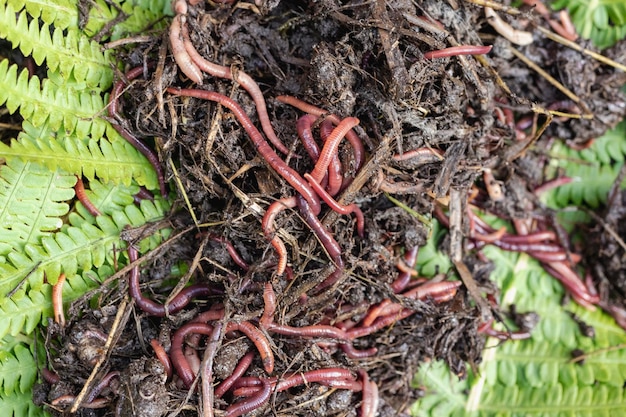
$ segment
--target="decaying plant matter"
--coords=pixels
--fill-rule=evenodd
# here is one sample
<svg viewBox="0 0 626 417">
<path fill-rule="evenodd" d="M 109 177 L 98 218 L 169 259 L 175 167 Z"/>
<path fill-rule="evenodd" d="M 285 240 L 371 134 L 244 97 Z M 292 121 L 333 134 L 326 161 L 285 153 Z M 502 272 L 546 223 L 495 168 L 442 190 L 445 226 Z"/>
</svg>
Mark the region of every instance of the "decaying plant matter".
<svg viewBox="0 0 626 417">
<path fill-rule="evenodd" d="M 418 363 L 441 357 L 461 376 L 467 363 L 479 363 L 485 334 L 503 339 L 528 337 L 530 329 L 504 331 L 491 329 L 494 318 L 499 320 L 498 291 L 488 279 L 491 267 L 479 251 L 486 244 L 526 252 L 543 263 L 579 303 L 591 308 L 601 300 L 589 281 L 579 279 L 576 268 L 578 258 L 538 203 L 535 192 L 545 182 L 538 164 L 548 136 L 558 136 L 580 147 L 617 122 L 625 105 L 623 94 L 614 88 L 624 82 L 623 74 L 544 37 L 541 18 L 530 9 L 522 11 L 474 2 L 305 2 L 207 3 L 176 0 L 167 43 L 172 56 L 129 53 L 129 72 L 114 86 L 108 111 L 116 130 L 146 156 L 157 170 L 161 193 L 167 194 L 165 177 L 173 177 L 188 214 L 173 213 L 172 224 L 180 234 L 154 263 L 143 262 L 129 238 L 127 253 L 131 264 L 127 284 L 142 342 L 153 354 L 134 346 L 131 359 L 121 357 L 119 346 L 107 352 L 97 350 L 114 338 L 129 343 L 134 326 L 126 326 L 114 337 L 109 319 L 103 318 L 101 328 L 93 329 L 93 317 L 67 324 L 68 337 L 89 331 L 94 356 L 81 357 L 73 341 L 50 363 L 48 400 L 55 411 L 102 408 L 102 415 L 123 415 L 132 404 L 141 404 L 140 415 L 191 414 L 238 416 L 246 413 L 298 415 L 396 415 L 404 412 L 416 394 L 410 387 L 410 379 Z M 432 225 L 432 213 L 451 231 L 443 246 L 452 258 L 461 280 L 444 270 L 429 279 L 417 276 L 415 266 Z M 139 277 L 164 279 L 180 258 L 190 267 L 180 284 L 142 285 Z M 517 233 L 492 228 L 477 215 L 478 208 L 513 222 Z M 160 158 L 137 138 L 155 135 Z M 117 368 L 130 365 L 143 379 Z M 77 367 L 80 377 L 66 381 Z M 89 385 L 76 389 L 89 374 Z M 119 308 L 119 318 L 131 313 Z"/>
</svg>

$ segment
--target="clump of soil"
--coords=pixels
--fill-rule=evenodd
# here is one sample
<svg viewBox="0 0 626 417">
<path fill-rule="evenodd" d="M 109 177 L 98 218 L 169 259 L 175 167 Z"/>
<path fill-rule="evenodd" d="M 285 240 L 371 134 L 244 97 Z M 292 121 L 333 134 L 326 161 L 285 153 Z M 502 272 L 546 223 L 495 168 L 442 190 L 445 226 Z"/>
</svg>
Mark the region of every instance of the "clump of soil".
<svg viewBox="0 0 626 417">
<path fill-rule="evenodd" d="M 117 382 L 103 394 L 109 401 L 104 409 L 81 411 L 86 415 L 163 415 L 177 409 L 180 415 L 197 415 L 198 395 L 165 378 L 146 345 L 161 332 L 166 345 L 171 332 L 211 305 L 223 304 L 227 321 L 259 320 L 264 307 L 263 284 L 271 281 L 279 302 L 274 321 L 294 327 L 340 323 L 358 324 L 370 307 L 386 299 L 399 300 L 390 286 L 399 275 L 397 264 L 406 249 L 425 245 L 430 228 L 410 212 L 431 216 L 436 203 L 444 203 L 452 188 L 466 193 L 486 168 L 492 168 L 507 198 L 497 203 L 482 190 L 480 202 L 507 218 L 525 218 L 533 201 L 530 190 L 541 183 L 541 153 L 526 149 L 536 141 L 529 129 L 519 141 L 515 121 L 533 116 L 529 103 L 603 115 L 594 119 L 557 119 L 546 132 L 582 144 L 618 122 L 625 98 L 616 86 L 624 82 L 622 76 L 580 54 L 538 37 L 530 47 L 514 47 L 575 90 L 587 108 L 560 103 L 567 99 L 512 55 L 508 44 L 487 24 L 482 7 L 464 2 L 454 5 L 438 1 L 361 2 L 324 0 L 318 1 L 269 2 L 259 11 L 249 4 L 191 6 L 186 19 L 194 46 L 206 59 L 247 72 L 262 86 L 275 131 L 292 153 L 285 158 L 296 173 L 311 172 L 314 165 L 296 134 L 296 120 L 304 113 L 276 100 L 278 95 L 293 95 L 340 117 L 358 117 L 361 123 L 356 130 L 365 147 L 369 161 L 357 174 L 350 146 L 342 143 L 339 150 L 346 178 L 358 176 L 338 200 L 357 203 L 366 218 L 364 237 L 357 236 L 353 217 L 337 215 L 325 208 L 320 217 L 341 248 L 344 267 L 337 284 L 320 292 L 315 289 L 333 272 L 333 260 L 295 209 L 281 212 L 276 222 L 289 253 L 289 270 L 285 276 L 275 276 L 276 256 L 261 228 L 261 213 L 275 200 L 295 194 L 292 188 L 263 161 L 242 127 L 229 111 L 204 100 L 163 95 L 167 86 L 194 88 L 168 56 L 151 79 L 134 83 L 123 98 L 123 108 L 133 131 L 143 137 L 155 137 L 162 161 L 174 161 L 176 174 L 167 163 L 169 178 L 177 174 L 190 206 L 183 204 L 181 188 L 175 188 L 180 201 L 172 220 L 177 233 L 194 225 L 185 210 L 192 210 L 200 226 L 166 247 L 155 262 L 143 264 L 142 279 L 164 277 L 163 286 L 151 281 L 152 297 L 162 303 L 173 286 L 167 279 L 171 265 L 182 260 L 193 267 L 192 281 L 209 285 L 215 290 L 209 299 L 168 318 L 158 320 L 135 309 L 136 321 L 129 320 L 105 367 L 120 372 Z M 351 358 L 329 340 L 270 335 L 276 360 L 274 375 L 336 367 L 365 371 L 378 387 L 380 396 L 379 415 L 401 415 L 418 395 L 410 382 L 420 362 L 443 358 L 455 373 L 464 376 L 466 363 L 479 364 L 485 337 L 477 332 L 483 314 L 463 287 L 449 300 L 400 300 L 415 313 L 353 343 L 358 350 L 377 349 L 375 357 Z M 277 394 L 259 414 L 320 415 L 357 415 L 361 394 L 312 384 Z M 89 373 L 89 360 L 77 357 L 73 335 L 93 320 L 88 315 L 71 324 L 51 363 L 65 385 L 53 386 L 47 398 L 80 391 Z M 488 61 L 512 89 L 513 96 L 502 91 L 491 69 L 470 58 L 424 59 L 424 52 L 449 47 L 451 40 L 459 44 L 496 44 Z M 214 371 L 217 380 L 225 379 L 252 344 L 229 337 L 215 358 Z M 217 91 L 236 100 L 259 126 L 251 96 L 228 80 L 205 77 L 202 89 Z M 464 258 L 480 290 L 495 297 L 498 291 L 489 280 L 490 265 L 475 253 L 465 252 Z M 128 54 L 129 67 L 141 66 L 161 48 L 159 39 Z M 392 157 L 417 149 L 438 150 L 423 159 L 404 160 Z M 263 375 L 263 364 L 256 357 L 248 375 Z M 232 259 L 227 242 L 249 267 L 245 268 Z M 516 111 L 513 123 L 498 116 L 508 110 Z M 216 406 L 223 409 L 233 398 L 218 400 Z M 106 335 L 110 326 L 99 324 Z"/>
</svg>

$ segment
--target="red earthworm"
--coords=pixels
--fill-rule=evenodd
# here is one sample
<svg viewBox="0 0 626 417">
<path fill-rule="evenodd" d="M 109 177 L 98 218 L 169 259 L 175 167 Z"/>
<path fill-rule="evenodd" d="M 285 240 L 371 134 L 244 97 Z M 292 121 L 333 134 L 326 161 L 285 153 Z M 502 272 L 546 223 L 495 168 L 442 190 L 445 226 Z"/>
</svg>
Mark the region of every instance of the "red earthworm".
<svg viewBox="0 0 626 417">
<path fill-rule="evenodd" d="M 501 187 L 501 183 L 495 179 L 492 172 L 488 167 L 483 170 L 483 180 L 488 194 L 491 200 L 496 201 L 500 201 L 504 198 L 504 194 Z"/>
<path fill-rule="evenodd" d="M 548 191 L 558 187 L 572 182 L 575 178 L 564 176 L 545 182 L 541 185 L 535 188 L 532 192 L 537 196 L 538 196 Z"/>
<path fill-rule="evenodd" d="M 512 244 L 525 244 L 540 243 L 546 241 L 554 241 L 556 238 L 556 234 L 552 231 L 547 230 L 521 235 L 505 235 L 501 240 L 505 241 Z"/>
<path fill-rule="evenodd" d="M 440 282 L 428 282 L 407 291 L 401 295 L 410 299 L 417 299 L 421 300 L 429 297 L 438 303 L 448 301 L 456 295 L 456 290 L 462 285 L 461 281 L 444 281 Z M 391 301 L 387 299 L 381 302 L 378 306 L 372 308 L 363 319 L 363 326 L 371 326 L 377 318 L 395 314 L 401 311 L 405 308 L 402 304 L 389 302 Z"/>
<path fill-rule="evenodd" d="M 181 71 L 192 81 L 201 85 L 203 80 L 202 73 L 199 67 L 194 61 L 185 47 L 185 42 L 182 35 L 183 28 L 186 27 L 184 23 L 185 17 L 181 14 L 176 14 L 170 26 L 169 37 L 173 57 Z"/>
<path fill-rule="evenodd" d="M 306 151 L 314 162 L 319 159 L 320 150 L 314 138 L 311 130 L 313 124 L 318 118 L 317 116 L 310 114 L 306 114 L 297 119 L 296 127 L 298 135 L 302 142 Z"/>
<path fill-rule="evenodd" d="M 505 235 L 508 230 L 504 226 L 499 229 L 491 233 L 485 234 L 480 233 L 476 232 L 472 233 L 471 237 L 476 240 L 487 243 L 492 243 L 498 240 L 501 240 Z"/>
<path fill-rule="evenodd" d="M 112 379 L 120 376 L 120 372 L 116 371 L 111 371 L 105 375 L 99 383 L 94 386 L 94 387 L 85 398 L 85 403 L 92 403 L 100 394 L 103 390 L 105 388 L 110 384 Z"/>
<path fill-rule="evenodd" d="M 351 182 L 353 178 L 346 178 L 345 184 L 343 177 L 343 168 L 337 152 L 332 157 L 327 173 L 328 177 L 328 193 L 332 196 L 336 195 L 343 188 L 347 187 Z M 332 120 L 324 119 L 320 127 L 320 135 L 325 143 L 332 132 L 333 128 Z M 319 183 L 323 185 L 323 181 Z"/>
<path fill-rule="evenodd" d="M 336 327 L 329 325 L 320 325 L 322 324 L 299 327 L 294 327 L 285 325 L 273 324 L 268 328 L 268 332 L 281 334 L 286 336 L 316 338 L 327 338 L 342 341 L 349 340 L 346 332 Z"/>
<path fill-rule="evenodd" d="M 118 133 L 123 137 L 135 148 L 146 157 L 155 170 L 159 184 L 162 196 L 167 196 L 163 169 L 154 151 L 150 148 L 142 141 L 134 136 L 122 126 L 122 118 L 118 110 L 118 101 L 126 85 L 125 80 L 118 80 L 112 89 L 109 97 L 108 112 L 110 117 L 116 120 L 111 124 Z M 125 75 L 125 78 L 130 81 L 136 78 L 143 73 L 143 67 L 138 67 L 128 71 Z"/>
<path fill-rule="evenodd" d="M 364 235 L 364 217 L 362 212 L 356 204 L 343 205 L 339 203 L 318 183 L 315 180 L 309 173 L 305 173 L 303 178 L 307 179 L 312 188 L 323 201 L 327 203 L 330 208 L 336 212 L 345 215 L 355 214 L 357 225 L 357 232 L 361 239 Z"/>
<path fill-rule="evenodd" d="M 203 417 L 213 417 L 214 415 L 213 408 L 215 396 L 213 385 L 213 372 L 212 372 L 214 360 L 219 346 L 219 341 L 222 328 L 222 323 L 216 323 L 210 336 L 207 342 L 207 346 L 205 350 L 203 359 L 201 389 L 202 391 Z"/>
<path fill-rule="evenodd" d="M 262 386 L 255 394 L 245 399 L 229 406 L 226 411 L 225 417 L 236 417 L 246 413 L 248 413 L 260 407 L 268 401 L 271 393 L 271 383 L 265 379 L 261 379 Z"/>
<path fill-rule="evenodd" d="M 52 301 L 54 317 L 55 321 L 59 326 L 64 327 L 66 322 L 65 319 L 63 303 L 62 289 L 66 278 L 65 273 L 61 273 L 58 278 L 57 283 L 52 286 Z"/>
<path fill-rule="evenodd" d="M 290 105 L 306 113 L 309 113 L 319 117 L 327 117 L 334 125 L 339 125 L 341 121 L 339 117 L 311 104 L 292 96 L 284 95 L 275 97 L 279 102 Z M 358 171 L 365 162 L 365 149 L 361 140 L 357 134 L 351 129 L 346 135 L 346 137 L 353 149 L 355 164 L 355 170 Z"/>
<path fill-rule="evenodd" d="M 598 295 L 593 295 L 589 293 L 583 282 L 573 270 L 564 262 L 550 262 L 548 263 L 543 263 L 544 268 L 552 275 L 560 281 L 578 303 L 584 307 L 593 310 L 595 304 L 599 303 L 600 299 Z"/>
<path fill-rule="evenodd" d="M 523 252 L 530 252 L 534 251 L 539 252 L 562 252 L 564 251 L 562 247 L 554 243 L 512 243 L 509 241 L 501 240 L 497 240 L 492 243 L 496 246 L 500 248 L 508 251 Z"/>
<path fill-rule="evenodd" d="M 269 342 L 265 335 L 257 328 L 249 322 L 243 322 L 238 323 L 234 322 L 229 322 L 226 328 L 226 332 L 236 331 L 238 330 L 245 334 L 253 343 L 256 347 L 260 354 L 265 371 L 269 374 L 273 373 L 274 365 L 274 356 Z"/>
<path fill-rule="evenodd" d="M 137 265 L 131 271 L 129 278 L 129 291 L 131 296 L 139 308 L 148 314 L 159 317 L 164 317 L 168 314 L 173 314 L 183 309 L 193 298 L 209 295 L 210 291 L 209 287 L 199 284 L 190 286 L 185 288 L 167 305 L 163 305 L 155 302 L 147 298 L 142 295 L 139 283 L 139 266 Z M 138 256 L 137 249 L 129 245 L 128 250 L 129 260 L 132 262 L 136 261 Z"/>
<path fill-rule="evenodd" d="M 394 161 L 404 161 L 412 159 L 418 159 L 422 163 L 428 163 L 435 162 L 443 160 L 443 152 L 439 150 L 428 147 L 422 147 L 418 148 L 398 154 L 393 155 Z"/>
<path fill-rule="evenodd" d="M 240 267 L 245 271 L 249 270 L 249 266 L 237 251 L 233 244 L 225 238 L 214 234 L 210 234 L 210 240 L 220 243 L 224 245 L 232 260 Z"/>
<path fill-rule="evenodd" d="M 578 36 L 576 29 L 572 22 L 569 14 L 567 10 L 564 9 L 559 12 L 559 18 L 561 22 L 562 28 L 564 29 L 564 33 L 561 33 L 562 36 L 571 41 L 577 40 Z"/>
<path fill-rule="evenodd" d="M 287 250 L 282 240 L 276 235 L 274 228 L 275 217 L 282 211 L 288 208 L 294 208 L 296 205 L 296 201 L 295 197 L 287 197 L 276 201 L 269 206 L 262 220 L 262 227 L 264 234 L 276 251 L 279 258 L 276 271 L 277 275 L 282 275 L 287 265 Z"/>
<path fill-rule="evenodd" d="M 359 119 L 352 117 L 348 117 L 340 122 L 327 139 L 321 152 L 318 160 L 311 174 L 311 175 L 316 181 L 320 182 L 324 175 L 327 171 L 333 155 L 336 154 L 340 142 L 352 128 L 359 124 Z"/>
<path fill-rule="evenodd" d="M 419 249 L 420 247 L 416 246 L 405 251 L 404 257 L 404 262 L 401 263 L 410 268 L 410 271 L 401 271 L 398 276 L 391 285 L 391 287 L 395 293 L 397 293 L 405 289 L 410 281 L 412 274 L 412 272 L 416 262 Z"/>
<path fill-rule="evenodd" d="M 329 287 L 335 284 L 342 276 L 344 268 L 344 263 L 341 254 L 341 248 L 332 235 L 321 222 L 306 201 L 302 196 L 297 196 L 296 199 L 302 217 L 316 235 L 331 258 L 336 269 L 322 282 L 316 287 L 318 291 Z"/>
<path fill-rule="evenodd" d="M 356 327 L 347 331 L 346 333 L 349 339 L 351 340 L 372 334 L 379 330 L 405 318 L 415 313 L 413 310 L 406 308 L 395 314 L 388 315 L 386 316 L 380 317 L 373 323 L 369 326 L 362 326 Z"/>
<path fill-rule="evenodd" d="M 60 382 L 60 378 L 58 374 L 52 371 L 47 368 L 42 368 L 41 371 L 41 375 L 42 377 L 48 384 L 52 385 L 56 384 Z"/>
<path fill-rule="evenodd" d="M 520 340 L 529 339 L 532 335 L 527 331 L 518 331 L 514 332 L 506 331 L 501 331 L 497 330 L 492 327 L 493 322 L 493 318 L 486 322 L 481 325 L 477 330 L 478 333 L 482 333 L 487 335 L 487 336 L 496 338 L 500 340 Z"/>
<path fill-rule="evenodd" d="M 153 193 L 148 190 L 144 187 L 140 185 L 139 191 L 133 196 L 134 200 L 134 203 L 138 205 L 140 204 L 142 200 L 148 200 L 153 201 L 154 197 Z"/>
<path fill-rule="evenodd" d="M 378 407 L 379 401 L 378 386 L 372 381 L 370 381 L 366 371 L 360 369 L 358 372 L 361 378 L 362 392 L 362 400 L 360 417 L 375 417 Z"/>
<path fill-rule="evenodd" d="M 362 350 L 357 349 L 350 343 L 343 343 L 338 345 L 346 355 L 348 357 L 352 359 L 359 359 L 374 356 L 378 351 L 376 347 L 372 347 L 368 349 Z"/>
<path fill-rule="evenodd" d="M 276 135 L 270 121 L 264 97 L 257 83 L 248 74 L 243 71 L 236 71 L 234 74 L 230 67 L 224 66 L 210 62 L 200 55 L 193 45 L 189 37 L 187 26 L 183 24 L 182 31 L 185 49 L 192 62 L 203 71 L 215 77 L 222 78 L 235 81 L 245 89 L 252 98 L 256 107 L 259 120 L 263 131 L 271 143 L 281 152 L 286 155 L 289 154 L 289 150 Z"/>
<path fill-rule="evenodd" d="M 261 317 L 259 321 L 259 326 L 263 329 L 268 329 L 273 322 L 276 309 L 276 296 L 271 283 L 267 281 L 264 286 L 263 296 L 264 302 L 264 310 Z"/>
<path fill-rule="evenodd" d="M 321 208 L 319 199 L 307 182 L 294 170 L 287 165 L 274 151 L 260 133 L 240 106 L 235 101 L 230 98 L 213 91 L 209 91 L 192 89 L 179 89 L 170 87 L 166 90 L 172 94 L 193 97 L 213 101 L 225 106 L 233 112 L 246 131 L 257 150 L 270 166 L 305 198 L 310 206 L 315 215 L 319 214 Z"/>
<path fill-rule="evenodd" d="M 532 257 L 542 262 L 555 262 L 566 261 L 570 260 L 570 261 L 575 264 L 581 261 L 581 256 L 578 254 L 572 253 L 568 254 L 563 250 L 559 252 L 552 252 L 530 251 L 525 252 Z"/>
<path fill-rule="evenodd" d="M 187 343 L 188 343 L 183 349 L 183 354 L 185 358 L 186 362 L 194 375 L 196 375 L 199 373 L 201 362 L 198 352 L 196 348 L 200 341 L 201 335 L 197 334 L 189 336 Z M 190 343 L 194 344 L 193 347 L 188 344 Z"/>
<path fill-rule="evenodd" d="M 323 385 L 332 386 L 335 380 L 355 380 L 355 378 L 350 370 L 342 368 L 323 368 L 325 369 L 313 370 L 291 375 L 285 379 L 278 381 L 276 385 L 276 390 L 280 392 L 298 385 L 301 385 L 315 382 Z"/>
<path fill-rule="evenodd" d="M 456 56 L 461 55 L 479 55 L 486 54 L 490 52 L 493 46 L 471 45 L 460 45 L 443 49 L 431 51 L 424 53 L 424 59 L 433 59 Z"/>
<path fill-rule="evenodd" d="M 192 320 L 194 322 L 206 323 L 212 321 L 220 320 L 224 318 L 224 308 L 220 309 L 215 309 L 207 310 L 201 313 Z"/>
<path fill-rule="evenodd" d="M 166 352 L 162 345 L 161 345 L 157 339 L 151 339 L 150 344 L 153 349 L 158 360 L 162 363 L 168 380 L 170 380 L 172 376 L 172 366 L 169 357 Z"/>
<path fill-rule="evenodd" d="M 81 408 L 88 409 L 97 409 L 104 408 L 108 406 L 110 402 L 107 398 L 97 398 L 90 402 L 86 402 L 81 404 Z M 54 406 L 68 406 L 74 404 L 76 396 L 67 394 L 69 395 L 63 395 L 51 401 L 50 404 Z"/>
<path fill-rule="evenodd" d="M 82 180 L 83 179 L 76 175 L 77 181 L 74 187 L 75 192 L 76 196 L 85 208 L 92 216 L 96 217 L 102 214 L 98 209 L 89 199 L 86 195 L 84 184 Z"/>
<path fill-rule="evenodd" d="M 183 344 L 185 337 L 189 334 L 202 334 L 208 336 L 212 335 L 213 327 L 205 323 L 191 322 L 180 327 L 173 335 L 171 344 L 170 353 L 172 364 L 176 370 L 178 376 L 183 382 L 185 386 L 189 388 L 192 384 L 195 377 L 194 373 L 186 359 L 183 350 Z"/>
<path fill-rule="evenodd" d="M 255 354 L 253 352 L 249 352 L 243 356 L 231 374 L 218 385 L 215 390 L 215 398 L 221 398 L 247 370 L 251 364 L 254 358 Z"/>
</svg>

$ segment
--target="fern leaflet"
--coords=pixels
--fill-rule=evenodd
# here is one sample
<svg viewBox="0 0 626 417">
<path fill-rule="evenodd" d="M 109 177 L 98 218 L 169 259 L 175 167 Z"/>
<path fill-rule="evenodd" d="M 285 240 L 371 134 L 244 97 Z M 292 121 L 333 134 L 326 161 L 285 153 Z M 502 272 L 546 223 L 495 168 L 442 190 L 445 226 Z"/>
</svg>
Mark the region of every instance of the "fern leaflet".
<svg viewBox="0 0 626 417">
<path fill-rule="evenodd" d="M 5 38 L 12 43 L 13 49 L 19 47 L 24 56 L 32 55 L 37 65 L 42 65 L 45 59 L 49 72 L 59 72 L 65 81 L 72 77 L 78 83 L 85 82 L 88 87 L 99 87 L 104 90 L 112 86 L 113 72 L 109 64 L 108 51 L 102 52 L 99 44 L 91 41 L 75 29 L 68 29 L 64 30 L 56 28 L 51 32 L 51 28 L 46 24 L 40 25 L 38 20 L 34 19 L 29 21 L 25 12 L 17 15 L 11 6 L 4 7 L 0 2 L 0 38 Z"/>
<path fill-rule="evenodd" d="M 29 393 L 32 386 L 37 378 L 38 370 L 37 364 L 32 353 L 27 347 L 20 343 L 18 343 L 9 351 L 0 350 L 0 385 L 5 397 L 12 394 L 23 393 Z"/>
</svg>

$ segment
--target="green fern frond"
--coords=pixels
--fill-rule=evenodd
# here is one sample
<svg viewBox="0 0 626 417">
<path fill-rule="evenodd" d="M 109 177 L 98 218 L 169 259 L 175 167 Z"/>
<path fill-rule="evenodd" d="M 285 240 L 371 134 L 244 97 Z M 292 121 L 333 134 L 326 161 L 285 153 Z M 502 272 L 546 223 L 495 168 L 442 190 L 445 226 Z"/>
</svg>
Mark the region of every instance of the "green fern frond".
<svg viewBox="0 0 626 417">
<path fill-rule="evenodd" d="M 86 83 L 88 87 L 99 87 L 104 90 L 108 89 L 112 84 L 113 72 L 110 66 L 109 51 L 102 51 L 99 44 L 91 41 L 74 28 L 63 29 L 57 28 L 51 29 L 48 24 L 40 24 L 37 19 L 29 20 L 26 13 L 16 14 L 15 10 L 8 4 L 5 8 L 0 2 L 0 38 L 4 38 L 11 42 L 14 49 L 19 48 L 24 56 L 32 55 L 37 65 L 41 65 L 45 62 L 50 72 L 58 72 L 66 80 L 72 79 L 79 83 Z"/>
<path fill-rule="evenodd" d="M 413 410 L 415 416 L 463 416 L 467 417 L 506 416 L 522 416 L 529 417 L 565 415 L 575 417 L 625 415 L 626 401 L 622 387 L 626 374 L 626 349 L 609 349 L 626 344 L 626 335 L 610 316 L 598 309 L 592 312 L 572 303 L 563 308 L 560 303 L 563 290 L 560 284 L 546 273 L 537 262 L 524 255 L 501 251 L 490 246 L 483 250 L 497 267 L 492 276 L 503 289 L 503 306 L 515 302 L 518 311 L 536 311 L 542 318 L 529 340 L 501 344 L 497 340 L 489 339 L 478 372 L 462 382 L 448 372 L 442 364 L 423 364 L 415 383 L 427 392 L 427 396 L 416 404 Z M 574 313 L 587 324 L 595 328 L 596 338 L 588 338 L 583 335 L 569 313 Z M 589 355 L 583 364 L 571 362 L 573 349 L 580 349 Z"/>
<path fill-rule="evenodd" d="M 551 5 L 557 10 L 564 8 L 568 9 L 573 23 L 581 37 L 585 39 L 591 39 L 598 48 L 605 48 L 611 46 L 626 36 L 626 3 L 622 0 L 558 0 Z"/>
<path fill-rule="evenodd" d="M 27 122 L 23 122 L 23 130 L 16 140 L 12 140 L 9 146 L 0 143 L 0 153 L 4 155 L 41 163 L 51 170 L 60 169 L 78 175 L 83 175 L 91 180 L 97 177 L 106 182 L 123 183 L 129 185 L 133 179 L 139 184 L 149 189 L 158 188 L 158 182 L 155 171 L 145 157 L 123 138 L 112 128 L 107 129 L 107 134 L 112 140 L 102 138 L 98 141 L 87 136 L 81 137 L 74 135 L 62 135 L 58 136 L 45 125 L 36 128 Z"/>
<path fill-rule="evenodd" d="M 445 235 L 447 231 L 439 223 L 436 219 L 432 219 L 430 237 L 425 245 L 419 248 L 417 263 L 417 268 L 421 276 L 431 277 L 439 273 L 445 273 L 451 268 L 452 264 L 448 256 L 438 249 L 439 243 L 443 235 Z"/>
<path fill-rule="evenodd" d="M 22 291 L 10 298 L 6 297 L 0 300 L 0 314 L 2 318 L 0 322 L 0 338 L 4 338 L 8 335 L 12 336 L 31 333 L 38 325 L 46 325 L 48 318 L 53 317 L 53 310 L 51 298 L 51 284 L 46 284 L 39 290 L 34 290 L 26 294 Z M 103 281 L 115 272 L 109 265 L 104 265 L 98 268 L 98 272 L 88 271 L 67 278 L 63 288 L 63 301 L 67 305 L 88 291 L 98 287 Z M 4 368 L 0 367 L 0 371 Z"/>
<path fill-rule="evenodd" d="M 78 10 L 76 1 L 66 0 L 4 0 L 16 13 L 20 13 L 24 8 L 35 20 L 40 19 L 46 24 L 53 25 L 60 29 L 65 29 L 69 27 L 77 27 L 78 23 Z"/>
<path fill-rule="evenodd" d="M 0 408 L 3 412 L 3 416 L 10 417 L 45 417 L 49 415 L 43 411 L 43 409 L 35 405 L 32 400 L 33 395 L 31 391 L 24 393 L 16 393 L 9 395 L 0 396 Z"/>
<path fill-rule="evenodd" d="M 68 82 L 62 86 L 47 80 L 40 83 L 38 76 L 29 77 L 28 70 L 22 70 L 18 77 L 18 65 L 10 65 L 6 59 L 0 62 L 0 105 L 4 103 L 11 114 L 19 108 L 23 118 L 30 121 L 34 126 L 40 126 L 47 122 L 50 128 L 54 130 L 64 129 L 66 133 L 70 134 L 75 131 L 77 136 L 84 136 L 91 134 L 95 137 L 100 137 L 104 134 L 108 123 L 97 117 L 102 111 L 104 104 L 101 91 L 97 89 L 86 89 Z"/>
<path fill-rule="evenodd" d="M 0 256 L 5 255 L 11 251 L 22 251 L 26 244 L 38 243 L 42 237 L 47 236 L 60 229 L 63 223 L 61 217 L 67 215 L 70 206 L 64 202 L 72 199 L 74 195 L 73 187 L 76 181 L 73 175 L 50 171 L 36 164 L 12 158 L 6 161 L 0 168 Z"/>
<path fill-rule="evenodd" d="M 609 191 L 626 157 L 626 122 L 622 122 L 615 128 L 596 140 L 590 147 L 581 151 L 573 150 L 562 143 L 555 143 L 550 151 L 552 162 L 547 173 L 548 177 L 558 174 L 573 177 L 574 182 L 561 186 L 542 197 L 543 201 L 552 208 L 562 208 L 567 206 L 584 204 L 592 208 L 596 208 L 605 202 Z"/>
<path fill-rule="evenodd" d="M 22 292 L 29 289 L 39 290 L 44 286 L 44 276 L 48 283 L 54 284 L 61 273 L 65 273 L 68 278 L 73 277 L 79 270 L 86 271 L 100 267 L 105 263 L 112 264 L 115 250 L 125 246 L 120 239 L 120 233 L 127 225 L 138 226 L 159 219 L 168 207 L 162 200 L 155 199 L 155 202 L 143 201 L 140 207 L 133 205 L 128 206 L 111 217 L 103 215 L 97 217 L 91 222 L 74 213 L 70 213 L 69 219 L 70 225 L 63 227 L 61 231 L 41 238 L 41 242 L 36 244 L 28 243 L 19 251 L 12 251 L 6 254 L 4 263 L 0 265 L 0 298 L 19 285 Z M 147 244 L 152 248 L 161 237 L 153 236 L 142 244 L 145 249 Z M 159 213 L 159 217 L 151 217 Z"/>
<path fill-rule="evenodd" d="M 0 351 L 0 386 L 4 397 L 14 394 L 23 393 L 29 393 L 32 386 L 37 378 L 38 370 L 37 364 L 31 351 L 27 347 L 20 343 L 15 345 L 11 351 Z"/>
</svg>

